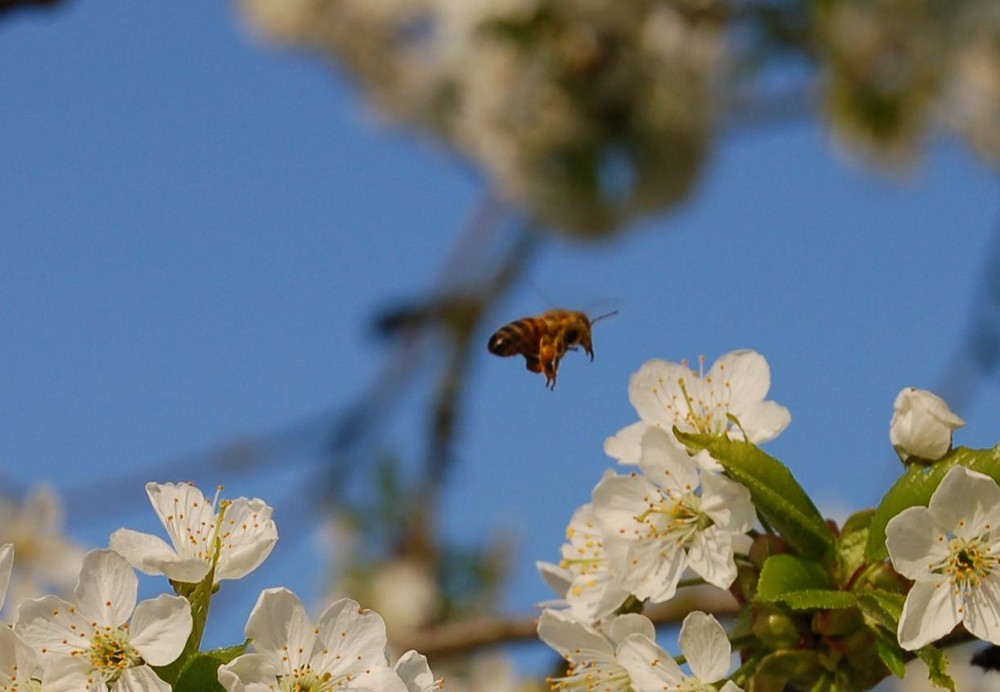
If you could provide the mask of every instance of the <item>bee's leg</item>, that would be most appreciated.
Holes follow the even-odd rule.
[[[539,354],[539,360],[544,372],[546,376],[546,386],[551,389],[555,388],[558,367],[559,363],[560,355],[556,347],[548,337],[543,337],[540,341]]]

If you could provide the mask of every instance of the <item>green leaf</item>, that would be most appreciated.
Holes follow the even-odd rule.
[[[848,518],[843,527],[837,542],[837,553],[840,564],[841,586],[846,586],[847,581],[861,568],[865,565],[865,551],[870,523],[874,514],[874,510],[868,509],[857,513]]]
[[[246,651],[249,641],[242,644],[193,655],[186,662],[173,686],[174,692],[225,692],[218,680],[217,673],[219,666],[229,662]]]
[[[797,553],[809,556],[823,556],[833,554],[834,535],[807,493],[797,482],[788,468],[775,458],[768,455],[751,443],[732,440],[726,437],[683,433],[675,428],[674,435],[690,449],[698,450],[705,449],[723,466],[729,477],[748,488],[758,514],[784,537]]]
[[[905,595],[879,589],[859,589],[855,593],[859,607],[867,625],[874,630],[880,628],[895,637],[905,600]]]
[[[855,598],[850,592],[829,589],[829,576],[823,566],[814,561],[791,554],[780,554],[769,557],[765,562],[759,578],[756,600],[763,602],[781,602],[795,610],[823,610],[849,608],[857,605]]]
[[[947,674],[948,660],[943,651],[932,645],[928,645],[916,651],[917,656],[927,665],[929,673],[929,679],[935,686],[956,692],[954,680]]]
[[[1000,484],[1000,445],[992,449],[982,450],[959,448],[942,459],[930,465],[914,464],[909,466],[906,471],[886,494],[876,509],[870,526],[866,551],[867,561],[872,563],[884,560],[888,555],[885,543],[885,527],[892,518],[907,508],[915,506],[927,506],[933,493],[948,470],[957,463],[990,476]]]
[[[902,649],[895,640],[883,632],[876,631],[876,649],[880,658],[893,675],[901,679],[905,676],[905,655]]]

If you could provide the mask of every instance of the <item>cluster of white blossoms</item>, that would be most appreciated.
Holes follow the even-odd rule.
[[[656,645],[651,623],[640,614],[614,616],[630,597],[657,604],[674,598],[682,576],[689,570],[705,582],[726,590],[737,577],[734,549],[756,523],[756,516],[748,489],[718,472],[722,469],[705,451],[693,455],[672,435],[674,430],[732,437],[758,443],[776,437],[790,422],[789,410],[765,398],[770,386],[769,364],[758,352],[737,350],[721,357],[706,373],[693,371],[686,364],[652,360],[630,378],[629,397],[641,419],[607,440],[604,450],[632,471],[624,474],[608,472],[593,490],[592,501],[577,510],[569,526],[560,564],[538,563],[542,576],[564,599],[545,611],[539,626],[540,636],[571,662],[571,675],[552,684],[566,689],[583,680],[607,681],[608,689],[663,690],[685,679],[671,657]],[[701,614],[685,623],[689,640],[698,639],[695,656],[712,651],[712,662],[688,658],[695,679],[706,685],[722,680],[728,672],[730,649],[721,626],[709,616]],[[570,642],[588,638],[602,645],[584,646]],[[709,647],[704,640],[722,641]],[[726,661],[720,670],[722,652]]]
[[[171,541],[121,528],[111,536],[110,548],[87,552],[70,600],[51,595],[21,601],[13,628],[0,623],[0,689],[78,692],[82,690],[115,690],[120,692],[169,691],[187,658],[197,654],[208,611],[208,600],[221,580],[242,578],[259,566],[270,553],[278,536],[270,507],[260,499],[209,500],[190,484],[148,483],[146,491]],[[356,602],[345,599],[333,603],[314,626],[297,597],[285,588],[264,590],[247,622],[246,635],[254,652],[237,655],[218,669],[217,679],[228,692],[301,689],[384,690],[391,692],[429,692],[440,687],[422,656],[411,650],[390,666],[384,622],[376,613],[361,609]],[[138,577],[135,570],[168,577],[177,594],[165,594],[137,603]],[[6,593],[15,552],[11,544],[0,547],[0,606]],[[205,683],[189,683],[185,689],[201,689]]]
[[[548,682],[555,690],[596,689],[626,692],[739,689],[781,638],[796,652],[809,640],[845,652],[844,635],[855,631],[862,619],[838,619],[869,592],[837,587],[836,576],[815,577],[823,562],[811,561],[825,549],[818,544],[788,543],[766,523],[761,534],[750,490],[729,475],[747,479],[770,500],[785,528],[801,537],[809,530],[818,542],[829,528],[817,513],[815,523],[787,517],[814,512],[807,498],[782,498],[782,484],[794,496],[792,476],[774,459],[767,463],[762,454],[730,458],[735,440],[746,448],[779,435],[792,419],[787,409],[767,399],[770,370],[764,358],[751,350],[725,354],[707,371],[692,371],[686,364],[652,360],[630,378],[629,397],[641,419],[606,440],[605,451],[629,470],[625,473],[607,472],[593,490],[591,501],[577,509],[570,522],[560,564],[537,563],[543,578],[561,598],[544,604],[538,630],[540,638],[567,659],[567,673]],[[902,650],[916,650],[940,639],[960,623],[975,637],[1000,644],[1000,486],[990,477],[956,464],[943,477],[926,506],[910,506],[887,521],[882,557],[875,557],[868,570],[891,564],[897,575],[914,582],[910,589],[899,579],[900,591],[876,591],[874,598],[899,599],[901,614],[889,620]],[[762,604],[793,598],[796,579],[805,591],[783,618],[790,628],[775,638],[754,643],[756,635],[769,636],[768,626],[750,614],[743,637],[744,655],[751,657],[746,672],[730,675],[732,649],[724,628],[712,616],[695,611],[684,620],[679,645],[691,673],[683,672],[672,656],[657,644],[653,623],[638,611],[644,603],[662,603],[674,598],[686,573],[693,577],[687,584],[707,584],[733,592],[741,606],[755,600],[758,578],[769,593]],[[917,472],[952,453],[952,433],[964,424],[938,396],[909,387],[897,396],[889,436],[899,456]],[[825,675],[798,651],[796,663],[782,663],[785,676]],[[826,679],[830,685],[867,685],[868,678],[848,672]],[[803,553],[774,563],[765,580],[763,564],[771,556],[791,551]],[[768,549],[750,552],[751,535],[773,539]],[[727,439],[689,451],[682,441]],[[750,579],[736,585],[738,553]],[[758,477],[749,466],[754,459],[772,465]],[[781,581],[782,565],[800,570]],[[861,630],[859,642],[873,642],[871,631]],[[825,616],[813,623],[809,610]],[[836,546],[832,532],[827,546]]]
[[[384,115],[431,132],[483,168],[502,196],[551,228],[583,235],[615,232],[632,216],[652,212],[684,199],[692,187],[706,155],[717,108],[717,75],[724,64],[724,9],[714,3],[661,0],[626,3],[554,0],[398,0],[374,2],[367,0],[241,0],[247,18],[266,35],[281,41],[325,52],[361,83]]]

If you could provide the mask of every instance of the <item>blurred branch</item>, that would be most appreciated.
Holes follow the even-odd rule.
[[[942,374],[936,391],[957,411],[965,412],[972,406],[983,380],[1000,372],[1000,224],[999,222],[985,251],[964,332],[949,363]]]
[[[399,652],[416,649],[431,658],[449,656],[499,644],[536,640],[537,616],[522,616],[515,618],[481,618],[443,623],[402,636],[392,638],[392,647]],[[710,586],[700,586],[679,591],[676,597],[669,602],[647,607],[644,613],[658,626],[680,623],[691,610],[699,610],[716,615],[735,615],[738,611],[737,603],[729,593]]]

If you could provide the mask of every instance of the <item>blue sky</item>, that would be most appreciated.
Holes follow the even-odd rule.
[[[258,495],[277,506],[282,540],[267,566],[230,605],[240,628],[258,589],[280,583],[314,596],[324,571],[300,521],[314,498],[303,492],[320,468],[303,462],[252,473],[215,467],[171,476],[171,461],[349,406],[378,372],[389,349],[370,338],[369,323],[377,308],[423,294],[484,188],[478,173],[426,140],[378,125],[354,87],[320,63],[263,46],[243,29],[231,7],[218,3],[73,3],[53,14],[19,13],[0,22],[0,214],[0,482],[8,492],[44,480],[70,495],[69,530],[89,545],[102,545],[117,526],[155,530],[141,487],[146,480],[197,480],[206,490],[221,482],[229,495]],[[611,302],[621,313],[595,330],[596,360],[569,354],[554,394],[517,362],[493,358],[483,347],[473,365],[466,420],[442,512],[448,536],[473,544],[501,529],[519,539],[518,560],[504,605],[515,613],[548,596],[533,569],[535,559],[555,559],[566,522],[608,466],[602,440],[635,419],[627,398],[628,376],[648,358],[713,358],[735,348],[757,348],[772,365],[772,397],[792,409],[792,426],[766,449],[785,461],[819,502],[832,509],[872,506],[900,471],[887,441],[892,402],[902,386],[936,388],[960,341],[990,237],[1000,221],[996,174],[952,139],[934,138],[921,165],[904,175],[882,176],[837,150],[819,125],[805,122],[737,135],[719,142],[695,197],[683,208],[643,222],[614,242],[582,245],[559,241],[547,245],[524,284],[497,308],[494,325],[556,305],[578,307]],[[981,386],[956,441],[981,448],[999,441],[1000,388],[996,379]],[[410,451],[420,428],[420,398],[406,395],[387,442]],[[94,500],[123,510],[83,516]]]

